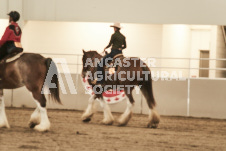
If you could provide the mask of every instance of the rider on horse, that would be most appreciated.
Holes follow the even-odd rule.
[[[15,48],[21,48],[21,43],[20,45],[22,32],[21,29],[17,23],[16,23],[20,18],[20,14],[16,11],[12,11],[8,14],[9,16],[9,22],[10,24],[6,29],[3,36],[2,37],[0,41],[0,60],[4,58],[5,57],[10,54],[18,51],[19,50]],[[23,49],[19,49],[20,52]]]
[[[111,39],[108,46],[103,50],[106,51],[106,49],[112,46],[111,51],[111,52],[103,57],[100,62],[97,66],[97,73],[102,73],[103,77],[105,77],[105,74],[103,74],[103,67],[105,66],[107,58],[108,60],[112,60],[114,57],[115,56],[119,54],[122,54],[122,50],[126,48],[126,39],[124,35],[122,33],[121,35],[120,29],[122,28],[120,24],[121,23],[115,23],[109,27],[114,27],[115,34],[112,34]],[[105,78],[101,79],[98,78],[91,82],[94,84],[101,85],[104,81]]]

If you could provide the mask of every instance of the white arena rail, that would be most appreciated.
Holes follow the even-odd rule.
[[[173,115],[192,116],[211,117],[218,118],[222,118],[226,119],[226,114],[222,116],[222,113],[226,113],[226,111],[224,112],[220,112],[213,116],[208,115],[212,113],[204,113],[199,115],[199,113],[194,113],[193,114],[193,109],[191,109],[191,93],[193,94],[193,92],[194,86],[191,86],[191,83],[196,86],[196,82],[200,83],[202,81],[209,83],[208,82],[213,80],[214,81],[225,81],[225,88],[226,86],[226,78],[217,78],[213,77],[209,78],[192,77],[191,72],[191,71],[198,70],[220,71],[226,71],[226,68],[212,68],[214,67],[206,68],[192,67],[191,64],[194,61],[206,60],[211,61],[226,61],[226,59],[217,59],[191,58],[178,58],[156,57],[149,57],[158,60],[160,60],[161,63],[168,60],[176,61],[179,60],[186,61],[188,66],[183,67],[179,66],[180,67],[170,66],[159,66],[151,67],[151,69],[156,71],[157,70],[182,70],[187,72],[186,76],[184,78],[187,80],[182,84],[183,89],[185,84],[187,88],[186,96],[186,112],[185,114],[183,110],[182,113],[177,114],[177,112],[171,114]],[[45,53],[41,53],[42,55],[46,57],[57,58],[66,58],[66,61],[67,60],[71,60],[67,63],[68,67],[75,72],[72,73],[76,75],[75,80],[76,89],[79,89],[80,82],[79,78],[81,72],[82,66],[82,55],[80,54],[59,54]],[[24,102],[19,105],[15,105],[18,104],[13,100],[17,100],[19,96],[18,97],[16,93],[13,92],[16,90],[11,90],[11,93],[7,93],[7,98],[10,98],[8,102],[7,106],[19,107],[22,104],[26,106],[31,107],[25,103]],[[137,108],[136,114],[137,113],[146,113],[145,108],[144,110],[145,103],[143,103],[144,98],[143,100],[142,96],[140,97],[136,97],[142,101],[137,101],[141,104],[136,104]],[[165,108],[159,113],[165,115],[171,115],[170,111],[172,111]],[[81,107],[75,108],[82,111],[86,105],[77,105]],[[162,101],[158,106],[161,110],[161,104],[166,105],[163,103],[168,103],[163,101]],[[213,92],[218,86],[210,82],[210,83],[214,85]],[[225,106],[226,105],[226,101],[219,101],[220,102]],[[161,81],[156,83],[160,84],[159,91],[161,91],[161,82],[163,81]],[[169,97],[175,98],[178,96],[176,95],[172,96]],[[211,107],[207,107],[206,111],[207,110],[211,110]],[[175,81],[171,81],[172,84],[177,82]],[[154,92],[159,96],[159,92]],[[67,106],[64,108],[69,109],[74,109],[72,108],[67,108]],[[180,103],[180,99],[176,101]],[[195,112],[198,112],[196,111],[200,109],[195,109]],[[215,112],[217,109],[213,109],[215,114]],[[178,105],[178,110],[180,113],[179,108],[180,108]],[[116,112],[120,111],[116,109],[115,110]],[[205,103],[200,103],[203,104],[205,107]],[[219,104],[219,107],[221,107],[221,104]],[[192,98],[195,98],[194,97],[192,94]],[[182,107],[184,111],[185,108],[183,107]],[[225,96],[225,100],[226,100],[226,94]],[[201,108],[204,106],[199,106]],[[224,89],[224,85],[222,85],[223,87]],[[203,101],[205,100],[201,100],[201,102]],[[51,108],[55,108],[54,106]],[[199,95],[195,94],[196,96]],[[166,92],[168,91],[167,89]],[[209,95],[211,94],[206,94]],[[158,99],[157,102],[158,104]]]

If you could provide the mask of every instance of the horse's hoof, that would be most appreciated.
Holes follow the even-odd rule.
[[[40,125],[36,125],[34,128],[35,130],[41,132],[45,132],[49,131],[50,128],[39,124]]]
[[[0,128],[5,128],[10,129],[10,126],[7,124],[2,125],[4,124],[0,125]]]
[[[159,122],[154,122],[156,123],[148,123],[147,127],[150,128],[156,129],[158,126]]]
[[[149,127],[152,128],[157,128],[160,122],[160,116],[156,113],[158,112],[153,112],[152,117],[151,115],[151,120],[149,122],[147,126],[149,129]]]
[[[91,121],[91,118],[87,118],[82,121],[85,123],[87,123]]]
[[[122,116],[117,120],[118,126],[126,126],[132,117],[133,113],[132,112],[126,116]]]
[[[82,121],[86,123],[91,121],[91,119],[93,115],[93,112],[92,114],[86,115],[84,114],[81,119],[82,119]]]
[[[29,122],[28,126],[32,129],[37,125],[39,124],[33,122]]]
[[[117,126],[122,127],[122,126],[126,126],[128,122],[127,121],[117,120],[116,122]]]
[[[111,120],[107,121],[103,120],[101,123],[101,124],[106,125],[111,125],[115,122],[113,121],[109,121]]]
[[[127,123],[123,123],[117,122],[119,127],[122,127],[127,125]]]

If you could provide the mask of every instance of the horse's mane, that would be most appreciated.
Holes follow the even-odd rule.
[[[86,52],[90,54],[88,55],[94,56],[96,58],[101,58],[103,56],[101,55],[97,52],[98,51],[92,50]]]

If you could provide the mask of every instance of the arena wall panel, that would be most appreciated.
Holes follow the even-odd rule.
[[[191,86],[190,105],[190,115],[193,116],[198,117],[202,117],[221,118],[226,119],[226,92],[225,94],[226,88],[226,81],[224,80],[205,80],[199,79],[195,80],[191,80]]]
[[[167,115],[186,116],[187,114],[187,80],[185,81],[178,81],[174,80],[170,81],[163,81],[159,80],[155,82],[153,82],[153,86],[154,94],[157,105],[157,112],[158,110],[161,115]],[[143,97],[142,102],[143,100],[142,113],[147,114],[149,113],[149,109],[147,105],[146,101]]]
[[[157,103],[157,111],[162,115],[185,116],[189,113],[189,116],[215,118],[226,119],[226,112],[225,108],[226,104],[226,95],[224,91],[226,90],[226,80],[211,80],[195,79],[191,79],[190,96],[190,103],[187,102],[188,86],[188,81],[178,81],[174,80],[170,81],[161,81],[161,80],[153,82],[154,95]],[[62,109],[81,110],[85,110],[88,104],[88,100],[90,95],[85,93],[84,87],[79,74],[78,78],[76,74],[72,74],[72,78],[76,87],[77,94],[70,94],[70,92],[64,76],[62,75],[66,90],[67,94],[62,94],[61,90],[61,97],[63,105],[59,105],[54,103],[55,102],[48,101],[47,106],[52,109]],[[15,90],[5,90],[4,92],[5,94],[6,106],[21,107],[35,108],[36,106],[30,93],[24,88],[20,88]],[[141,94],[135,94],[134,90],[135,107],[134,105],[134,113],[148,114],[149,110],[145,99]],[[112,112],[124,112],[126,107],[126,100],[116,104],[110,105]],[[97,111],[102,111],[102,109],[97,101],[96,106]]]

